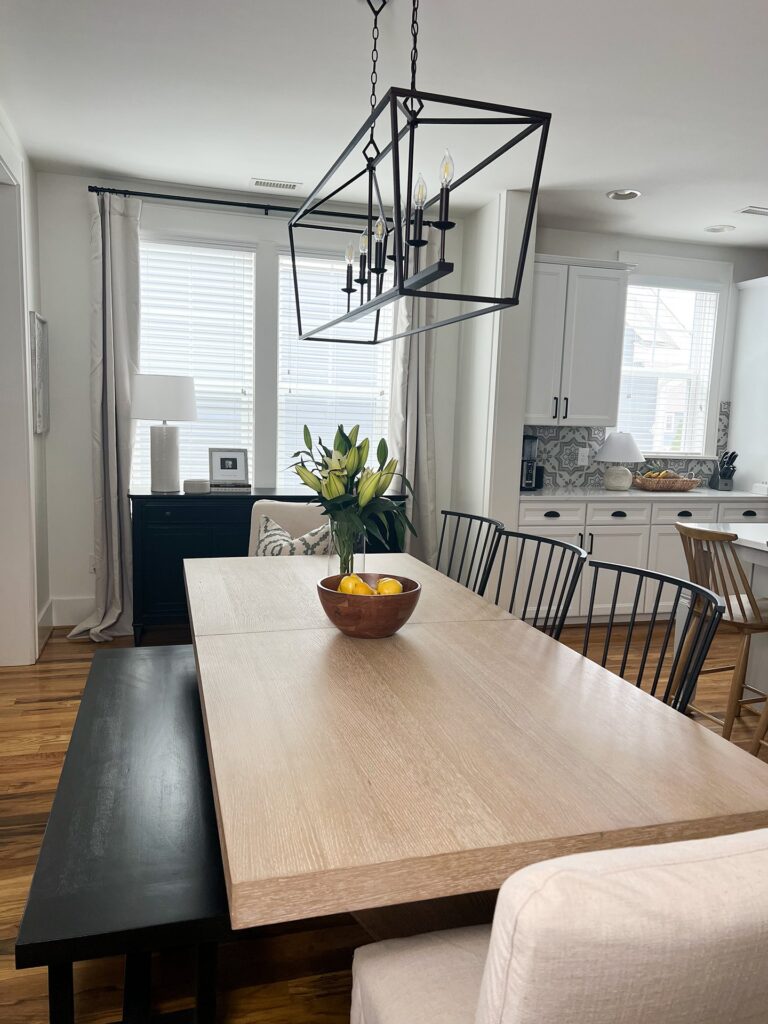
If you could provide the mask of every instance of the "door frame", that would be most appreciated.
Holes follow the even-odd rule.
[[[4,522],[0,536],[0,564],[3,568],[0,578],[0,666],[34,664],[38,651],[35,516],[29,343],[24,230],[23,159],[5,144],[8,134],[0,130],[0,308],[4,309],[0,323],[0,454],[4,482],[0,489],[0,521]]]

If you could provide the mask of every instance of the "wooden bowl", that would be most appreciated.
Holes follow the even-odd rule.
[[[321,604],[328,618],[341,632],[350,637],[367,639],[388,637],[396,633],[409,619],[419,600],[422,586],[410,578],[382,573],[359,573],[360,577],[375,589],[378,580],[387,576],[400,582],[403,587],[402,593],[391,595],[351,595],[340,593],[337,589],[342,575],[332,575],[317,582],[317,589]]]

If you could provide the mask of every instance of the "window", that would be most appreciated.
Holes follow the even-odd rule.
[[[714,454],[718,395],[714,393],[719,365],[720,302],[723,297],[721,288],[667,287],[661,282],[629,285],[627,298],[618,428],[632,433],[644,454],[701,456]]]
[[[254,253],[242,250],[141,241],[141,289],[140,372],[191,375],[195,380],[198,420],[180,424],[180,478],[209,478],[208,447],[247,448],[252,466],[253,439],[254,268]],[[137,422],[132,467],[132,488],[147,489],[150,481],[149,424]]]
[[[392,347],[391,342],[368,346],[298,340],[291,257],[281,256],[279,260],[279,353],[277,486],[295,486],[298,481],[290,467],[293,453],[303,446],[302,426],[307,423],[315,438],[320,435],[329,446],[340,422],[348,428],[360,423],[360,437],[370,436],[373,447],[388,432]],[[341,290],[345,275],[345,262],[340,259],[310,255],[297,257],[298,272],[302,278],[302,317],[308,324],[322,323],[346,312],[346,296]],[[381,330],[391,332],[393,305],[383,309]],[[348,331],[353,338],[360,328],[355,323],[341,326],[339,334]]]

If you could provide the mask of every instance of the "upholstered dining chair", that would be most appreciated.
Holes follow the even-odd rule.
[[[501,530],[496,533],[487,570],[491,585],[491,591],[484,587],[487,596],[492,596],[493,601],[548,635],[559,638],[588,555],[585,550],[569,542],[508,530]]]
[[[593,572],[582,650],[583,655],[607,668],[682,713],[687,711],[698,677],[723,614],[724,606],[720,598],[706,587],[675,577],[645,569],[598,561],[589,561]],[[640,614],[644,608],[649,609],[649,619],[641,621]],[[607,593],[611,604],[606,608],[603,602]]]
[[[442,522],[436,568],[447,576],[481,596],[487,583],[489,562],[496,533],[504,527],[500,521],[484,516],[442,509]]]
[[[725,627],[737,632],[741,639],[735,667],[731,680],[724,717],[721,719],[692,704],[692,710],[722,726],[722,736],[730,739],[735,719],[744,706],[758,703],[766,700],[766,694],[745,683],[752,635],[768,632],[768,599],[756,598],[735,546],[738,534],[702,529],[682,524],[676,524],[683,546],[691,580],[722,595],[725,605],[723,620]],[[754,695],[746,698],[745,691]]]
[[[254,501],[251,516],[251,524],[248,551],[248,556],[255,556],[258,546],[262,516],[267,516],[276,522],[295,538],[329,522],[319,505],[312,503],[264,500]]]
[[[578,854],[530,865],[510,876],[500,891],[492,926],[463,928],[380,942],[358,949],[354,955],[351,1024],[629,1024],[758,1024],[768,1016],[768,872],[768,829],[706,839]]]

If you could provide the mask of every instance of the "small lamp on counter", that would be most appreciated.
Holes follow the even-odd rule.
[[[180,421],[193,421],[197,419],[194,379],[188,376],[149,374],[136,374],[133,379],[131,410],[131,419],[163,421],[150,427],[151,465],[151,492],[156,493],[175,493],[179,491],[179,461],[178,426],[168,424],[167,420]]]
[[[604,477],[604,486],[606,490],[626,491],[631,487],[633,476],[632,472],[622,463],[644,463],[645,459],[631,434],[627,432],[616,431],[608,436],[596,456],[596,461],[613,464],[606,467]]]

